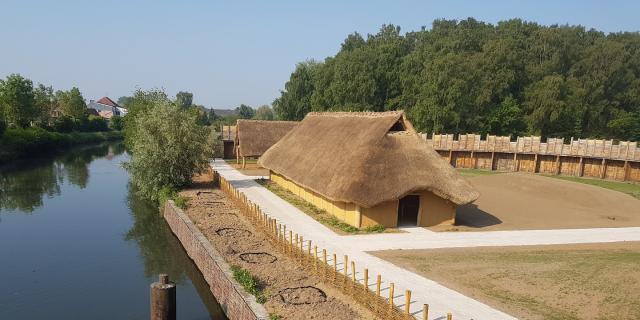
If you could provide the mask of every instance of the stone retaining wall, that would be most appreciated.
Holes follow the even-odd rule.
[[[173,232],[179,240],[187,253],[198,268],[209,285],[212,293],[221,306],[227,317],[232,320],[237,319],[268,319],[268,313],[264,307],[256,302],[255,297],[244,290],[241,285],[233,279],[233,273],[228,265],[217,251],[183,211],[176,207],[172,200],[166,202],[164,210],[164,217]]]

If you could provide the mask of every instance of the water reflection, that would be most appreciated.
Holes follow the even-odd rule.
[[[60,195],[60,187],[66,180],[73,185],[83,189],[87,186],[90,176],[88,166],[93,160],[104,157],[111,158],[124,152],[124,145],[120,143],[80,147],[72,149],[65,153],[51,158],[24,160],[18,160],[0,167],[0,211],[4,209],[12,211],[19,211],[25,213],[30,213],[42,206],[44,197],[51,198]]]
[[[207,309],[212,319],[226,319],[222,310],[211,293],[209,286],[178,240],[172,233],[169,227],[162,217],[155,203],[142,199],[136,195],[135,187],[129,182],[127,203],[134,218],[133,225],[124,237],[126,241],[135,241],[138,245],[142,257],[144,261],[144,272],[147,277],[154,278],[161,273],[169,274],[171,279],[179,285],[185,281],[185,275],[190,280]]]

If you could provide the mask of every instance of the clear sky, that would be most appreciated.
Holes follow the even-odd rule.
[[[194,102],[210,107],[232,108],[242,103],[254,106],[271,103],[279,94],[296,63],[311,58],[321,60],[336,53],[345,37],[355,31],[365,34],[377,32],[381,25],[391,23],[401,26],[403,31],[417,30],[422,26],[430,27],[433,20],[438,18],[463,19],[470,16],[491,23],[511,18],[519,18],[544,24],[579,24],[607,32],[640,30],[640,1],[577,1],[573,0],[537,1],[357,1],[220,1],[102,0],[52,1],[0,0],[0,78],[12,73],[19,73],[33,80],[60,89],[78,86],[87,100],[109,95],[114,100],[123,95],[129,95],[137,88],[164,88],[171,96],[181,90],[194,92]]]

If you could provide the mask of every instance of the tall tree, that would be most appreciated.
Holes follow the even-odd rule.
[[[84,99],[80,91],[77,87],[73,87],[70,91],[56,91],[56,97],[60,106],[63,115],[76,119],[80,119],[86,116],[87,107]]]
[[[267,105],[262,105],[256,110],[254,118],[260,120],[274,120],[274,115],[272,109]]]
[[[34,94],[35,104],[39,114],[39,122],[46,125],[50,124],[52,114],[57,108],[57,101],[56,96],[54,93],[53,87],[49,86],[49,87],[40,84],[33,90]]]
[[[183,109],[187,109],[191,107],[193,102],[193,94],[189,92],[185,92],[181,91],[176,94],[176,104],[179,108]]]
[[[241,104],[240,106],[236,108],[236,111],[240,118],[243,119],[249,119],[253,118],[255,114],[255,110],[249,106],[244,104]]]
[[[39,111],[36,106],[33,88],[33,84],[31,80],[25,78],[18,74],[11,74],[4,80],[0,80],[0,110],[3,114],[2,117],[6,123],[24,127],[29,125],[31,121],[36,120],[39,115]]]

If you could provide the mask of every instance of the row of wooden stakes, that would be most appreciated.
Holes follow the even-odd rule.
[[[221,189],[227,193],[239,206],[241,210],[252,222],[265,231],[267,235],[277,243],[281,245],[283,252],[304,258],[305,256],[305,242],[302,235],[299,235],[291,230],[287,230],[287,226],[278,222],[276,219],[263,212],[259,206],[248,199],[245,194],[241,192],[230,183],[223,177],[214,171],[214,177]],[[312,259],[314,267],[318,267],[318,262],[322,261],[324,268],[331,268],[334,276],[338,274],[337,259],[337,255],[333,252],[332,267],[328,262],[326,249],[322,249],[322,259],[320,259],[318,246],[312,244],[312,240],[307,240],[306,244],[306,257]],[[373,291],[369,290],[369,273],[367,268],[362,269],[364,277],[362,285],[356,278],[356,265],[355,261],[351,261],[351,277],[349,277],[349,259],[347,255],[344,255],[344,268],[343,273],[344,277],[351,280],[354,284],[361,285],[365,288],[367,292],[373,294]],[[408,317],[411,316],[411,290],[405,290],[405,301],[403,313]],[[394,302],[394,283],[389,283],[389,295],[387,301],[388,306],[392,311],[395,307]],[[378,298],[380,296],[382,277],[379,273],[376,278],[376,286],[375,293]],[[424,303],[422,313],[422,319],[427,320],[429,313],[429,305]],[[452,320],[452,313],[447,313],[447,320]]]

